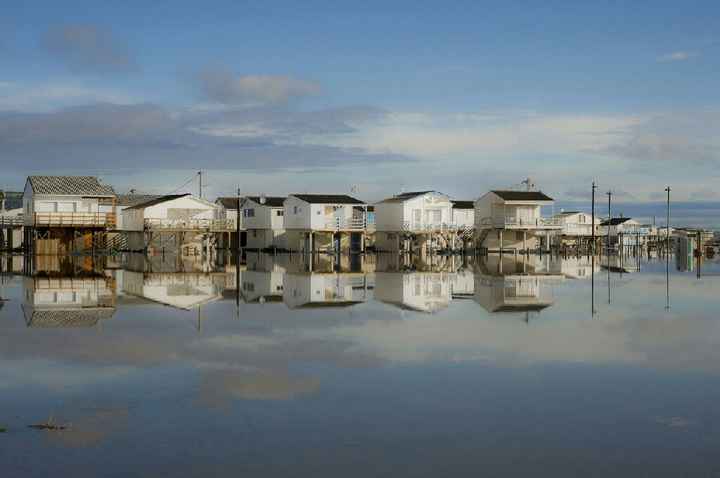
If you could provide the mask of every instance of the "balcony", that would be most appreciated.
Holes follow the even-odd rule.
[[[485,217],[480,220],[480,227],[483,228],[510,229],[516,229],[520,230],[529,229],[540,229],[544,230],[553,229],[562,229],[562,222],[560,218],[536,218],[528,219],[512,217]]]
[[[362,217],[355,217],[351,218],[333,218],[326,220],[324,229],[334,231],[362,231],[366,230],[368,225],[366,219]]]
[[[24,216],[0,216],[0,229],[5,228],[11,228],[24,226]]]
[[[465,230],[472,230],[472,227],[466,226],[459,226],[454,224],[440,223],[432,223],[428,224],[424,223],[410,222],[405,221],[402,225],[402,230],[406,232],[418,233],[449,232],[461,232]]]
[[[113,213],[99,212],[41,212],[33,214],[32,225],[36,227],[86,227],[109,228],[114,228],[116,224],[116,215]]]

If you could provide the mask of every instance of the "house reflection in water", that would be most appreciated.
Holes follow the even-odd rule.
[[[554,303],[554,297],[553,286],[564,279],[564,274],[550,272],[551,268],[542,258],[534,256],[520,256],[516,258],[512,256],[491,256],[479,261],[475,278],[475,301],[489,312],[494,313],[509,313],[516,312],[525,313],[525,319],[529,318],[531,312],[540,312]]]
[[[265,254],[253,253],[247,253],[247,265],[246,270],[241,271],[241,294],[245,303],[281,302],[283,299],[283,281],[286,268],[279,260],[274,260],[274,258]]]
[[[115,285],[113,279],[102,274],[87,272],[64,276],[57,273],[41,272],[23,279],[24,295],[23,311],[27,327],[36,328],[92,327],[104,320],[111,318],[115,312]]]
[[[193,272],[165,273],[166,272],[147,273],[124,270],[118,272],[118,287],[126,294],[146,299],[150,301],[185,310],[191,310],[205,304],[222,298],[222,287],[218,286],[213,275],[209,274]]]
[[[308,272],[304,273],[288,273],[283,276],[283,300],[289,308],[326,307],[343,307],[355,305],[371,299],[374,286],[373,274],[342,272],[331,273]]]
[[[451,300],[451,273],[443,272],[377,272],[376,277],[376,284],[375,299],[405,309],[428,313],[434,313],[448,307]]]

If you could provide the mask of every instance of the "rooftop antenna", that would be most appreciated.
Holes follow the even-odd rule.
[[[265,204],[266,202],[266,195],[263,193],[260,194],[259,200],[260,204]]]
[[[524,184],[526,187],[526,191],[531,191],[535,189],[535,185],[531,178],[529,177],[527,178],[521,182],[521,186],[522,185]]]

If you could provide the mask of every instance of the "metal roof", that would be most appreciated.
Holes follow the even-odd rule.
[[[504,190],[492,190],[491,192],[502,198],[503,200],[510,201],[553,201],[553,199],[540,191],[526,191]]]
[[[437,191],[429,190],[424,191],[404,192],[389,198],[385,199],[379,202],[384,203],[403,202],[414,198],[420,196],[430,193],[435,193],[442,194]]]
[[[119,206],[133,206],[147,202],[164,196],[160,195],[144,194],[117,194],[116,204]]]
[[[154,199],[137,204],[127,208],[127,210],[138,209],[143,209],[168,201],[192,195],[189,193],[184,193],[186,194],[168,195],[160,196]]]
[[[460,200],[453,200],[451,201],[453,209],[474,209],[474,202],[472,201]]]
[[[313,194],[292,194],[290,195],[311,204],[365,204],[364,202],[347,195],[335,195]]]
[[[600,225],[603,226],[614,226],[625,223],[626,222],[632,218],[626,217],[619,217],[617,218],[612,218],[608,221],[607,219],[602,221]]]
[[[237,210],[238,197],[236,196],[234,197],[218,197],[215,202],[216,203],[221,205],[224,209],[233,210]],[[244,198],[240,198],[241,201]]]
[[[34,194],[59,195],[70,195],[100,197],[114,197],[115,193],[111,185],[102,184],[97,177],[91,176],[29,176],[28,179]]]
[[[278,208],[283,207],[286,197],[270,196],[265,196],[264,199],[265,203],[261,202],[261,196],[249,196],[245,198],[258,204],[270,207],[274,207]]]

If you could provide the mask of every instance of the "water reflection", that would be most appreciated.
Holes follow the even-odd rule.
[[[116,292],[117,288],[114,278],[104,271],[103,265],[89,258],[61,258],[53,256],[37,258],[31,274],[23,279],[23,310],[26,326],[34,328],[50,328],[93,327],[113,316],[116,309]]]

